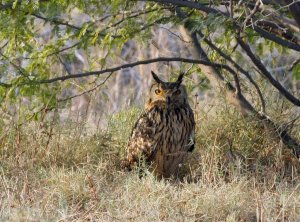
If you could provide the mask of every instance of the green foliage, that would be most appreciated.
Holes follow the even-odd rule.
[[[207,16],[196,14],[196,15],[190,18],[188,23],[191,27],[192,32],[195,32],[200,31],[208,35],[209,33],[214,32],[221,29],[221,27],[224,28],[228,28],[230,23],[230,20],[222,16],[217,16],[212,14],[208,14]],[[221,25],[222,23],[222,27]]]
[[[123,111],[111,116],[109,119],[108,127],[109,131],[113,135],[112,140],[115,141],[115,146],[121,151],[123,151],[123,156],[125,151],[124,146],[125,148],[127,143],[131,132],[130,129],[134,126],[135,122],[142,111],[141,109],[136,107],[133,107],[128,110],[124,111]]]
[[[0,41],[4,46],[1,50],[3,54],[4,62],[0,64],[3,79],[6,84],[11,84],[10,88],[0,87],[0,91],[1,99],[15,101],[19,97],[27,98],[31,101],[33,107],[48,106],[53,107],[57,105],[56,97],[60,94],[62,89],[59,87],[59,83],[39,85],[39,80],[49,79],[58,76],[57,67],[61,65],[58,57],[62,51],[65,58],[65,62],[73,62],[75,48],[81,48],[87,51],[90,45],[101,44],[101,46],[110,52],[116,48],[121,48],[124,43],[134,36],[131,34],[136,32],[138,26],[134,23],[135,19],[130,19],[117,27],[112,26],[121,19],[114,16],[107,17],[103,26],[97,26],[95,22],[110,13],[118,15],[120,10],[132,6],[125,1],[88,1],[78,0],[73,2],[65,1],[2,1],[2,4],[9,6],[5,9],[0,11]],[[71,19],[75,9],[83,15],[88,15],[91,19],[87,21],[83,21],[78,27],[73,25]],[[68,47],[70,41],[74,41],[79,43],[69,50],[62,50]],[[113,35],[113,30],[109,30],[111,26],[120,30]],[[101,60],[102,66],[106,61]],[[121,36],[114,37],[121,34]]]
[[[300,80],[300,63],[296,64],[293,68],[293,73],[296,79],[299,80]]]
[[[76,69],[75,72],[93,71],[107,66],[107,61],[116,61],[125,43],[131,40],[147,44],[148,39],[152,37],[152,27],[156,25],[186,25],[194,32],[200,31],[208,38],[214,36],[215,43],[227,54],[231,54],[235,49],[233,45],[236,32],[236,23],[242,23],[245,18],[244,9],[240,8],[235,12],[238,16],[232,18],[212,13],[205,14],[200,11],[182,7],[181,10],[189,17],[182,19],[175,13],[173,7],[152,2],[141,4],[135,1],[118,0],[109,0],[97,1],[93,0],[57,1],[29,1],[7,0],[1,2],[0,19],[0,43],[1,57],[0,70],[1,74],[0,83],[0,100],[14,102],[19,96],[34,101],[35,107],[52,106],[57,106],[56,98],[65,90],[70,88],[61,88],[59,82],[41,85],[39,81],[50,79],[69,74],[65,66],[78,63],[76,56],[77,50],[82,50],[87,57],[88,66],[81,69]],[[251,29],[240,27],[248,43],[252,44],[257,55],[264,56],[266,52],[272,51],[276,49],[282,54],[289,53],[287,49],[271,41],[261,39],[256,32]],[[90,53],[93,47],[106,53],[100,58]],[[214,61],[225,62],[215,53],[210,53],[210,58]],[[299,68],[297,65],[293,70],[294,76],[299,79]],[[275,5],[284,15],[289,15],[287,10]],[[76,81],[76,85],[83,86],[87,81]],[[203,1],[197,1],[208,7],[211,2]],[[240,59],[240,52],[234,52],[233,57]],[[203,88],[209,88],[208,82],[204,81]],[[220,5],[222,1],[213,1],[215,6]],[[239,4],[243,4],[247,1],[240,1]]]

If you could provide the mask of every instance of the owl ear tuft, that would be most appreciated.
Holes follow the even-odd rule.
[[[185,74],[184,72],[181,72],[178,77],[177,81],[176,82],[178,86],[182,83],[183,78]]]
[[[162,83],[163,81],[159,79],[159,78],[152,70],[151,73],[153,77],[154,80],[158,83]]]

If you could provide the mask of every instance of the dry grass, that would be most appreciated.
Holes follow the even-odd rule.
[[[298,163],[281,144],[268,138],[257,124],[243,119],[233,112],[224,108],[212,116],[203,114],[198,118],[197,141],[197,148],[182,171],[181,179],[169,181],[156,179],[146,170],[146,176],[140,178],[137,172],[121,172],[119,165],[132,123],[140,111],[139,109],[131,109],[113,116],[107,130],[91,135],[87,134],[84,124],[67,123],[63,126],[53,122],[42,123],[30,123],[17,128],[10,127],[2,129],[0,144],[0,221],[169,221],[300,221],[300,195]]]

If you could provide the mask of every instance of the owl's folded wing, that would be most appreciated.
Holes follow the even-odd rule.
[[[193,112],[191,108],[187,109],[189,110],[189,114],[188,118],[190,122],[189,126],[190,126],[189,128],[190,132],[189,130],[189,135],[188,142],[186,146],[188,148],[184,149],[188,151],[188,152],[192,152],[195,148],[195,123],[194,116]]]
[[[143,113],[139,118],[135,124],[132,131],[128,144],[127,149],[127,156],[123,162],[122,164],[124,168],[131,169],[132,166],[142,158],[146,159],[144,160],[149,160],[154,153],[156,148],[156,143],[154,139],[155,129],[154,121],[149,117],[150,113]]]

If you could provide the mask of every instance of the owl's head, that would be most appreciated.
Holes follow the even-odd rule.
[[[156,104],[160,104],[167,107],[169,106],[186,105],[187,103],[187,92],[185,87],[182,83],[184,73],[181,73],[178,77],[178,79],[174,82],[167,82],[163,81],[152,71],[151,71],[154,82],[151,86],[150,91],[150,97],[146,106],[146,107],[150,108],[154,105]]]

